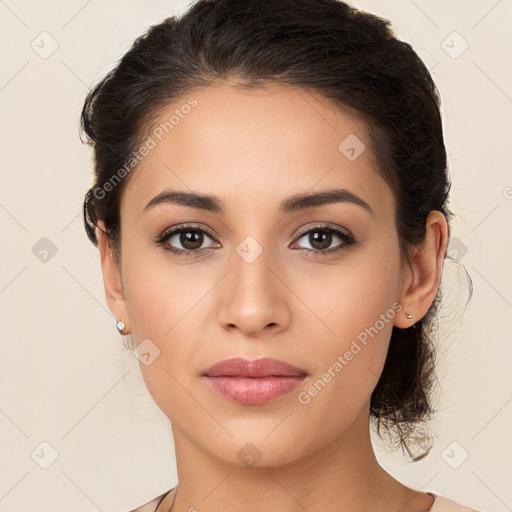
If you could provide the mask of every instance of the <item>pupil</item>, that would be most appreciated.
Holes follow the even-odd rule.
[[[321,249],[329,247],[330,243],[330,238],[332,235],[331,233],[323,232],[315,232],[311,234],[313,239],[312,244],[314,248],[316,243],[317,245],[320,239],[320,247],[316,247],[320,249]]]
[[[202,233],[195,231],[188,231],[181,234],[181,238],[180,243],[186,248],[191,250],[200,247],[202,244]]]

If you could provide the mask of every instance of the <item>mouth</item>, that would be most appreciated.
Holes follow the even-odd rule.
[[[211,389],[229,400],[242,404],[253,405],[260,405],[274,400],[292,391],[301,385],[308,375],[306,371],[279,360],[268,358],[263,358],[251,361],[243,358],[233,358],[218,362],[201,374]]]

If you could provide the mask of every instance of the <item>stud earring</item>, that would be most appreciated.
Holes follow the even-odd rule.
[[[407,313],[405,313],[406,317],[408,320],[412,320],[413,317],[411,317],[413,316]]]
[[[126,326],[126,324],[122,321],[117,319],[116,326],[120,334],[122,335],[127,334],[123,332]]]

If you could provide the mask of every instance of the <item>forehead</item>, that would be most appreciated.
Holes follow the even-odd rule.
[[[393,200],[390,190],[376,171],[376,162],[362,121],[348,109],[341,109],[322,96],[302,89],[285,85],[270,85],[263,89],[246,90],[224,85],[217,85],[192,91],[161,110],[149,133],[150,149],[141,160],[123,194],[122,209],[140,212],[152,198],[167,187],[214,195],[225,200],[229,212],[231,206],[245,206],[249,203],[280,203],[283,197],[297,193],[336,187],[343,187],[361,196],[378,210],[391,209]]]

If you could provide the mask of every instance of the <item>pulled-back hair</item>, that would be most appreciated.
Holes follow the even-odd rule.
[[[321,94],[342,109],[356,113],[363,122],[378,172],[391,188],[396,202],[396,226],[399,237],[401,258],[410,263],[410,249],[425,239],[427,214],[433,210],[442,212],[450,227],[451,213],[446,205],[450,189],[438,91],[427,68],[409,44],[396,38],[388,20],[358,10],[338,0],[198,0],[180,17],[170,17],[151,27],[137,39],[116,65],[87,95],[81,117],[81,126],[94,150],[94,184],[86,193],[83,208],[84,222],[88,237],[97,246],[94,228],[103,220],[116,261],[120,261],[120,200],[123,189],[135,171],[137,151],[151,132],[162,109],[193,91],[219,82],[242,88],[258,88],[270,83],[287,84]],[[377,423],[377,432],[381,435],[381,426],[416,461],[430,451],[413,455],[414,447],[427,445],[428,435],[418,436],[419,430],[433,414],[432,393],[435,376],[435,321],[441,293],[440,288],[427,314],[408,329],[393,328],[389,349],[382,374],[371,396],[370,413]],[[132,167],[127,171],[126,163],[131,161]]]

